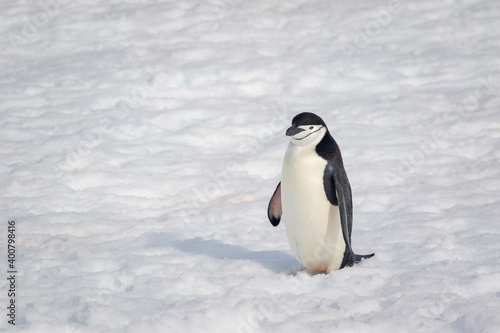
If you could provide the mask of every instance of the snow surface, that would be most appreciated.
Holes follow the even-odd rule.
[[[8,220],[17,220],[18,302],[16,328],[7,323],[7,280],[1,277],[1,331],[24,332],[500,332],[500,33],[500,2],[492,0],[432,1],[229,0],[123,1],[83,0],[2,1],[1,5],[0,154],[3,275],[7,275],[6,233]],[[354,267],[324,275],[301,271],[289,248],[283,225],[273,229],[266,217],[267,202],[280,178],[281,162],[289,139],[283,134],[295,113],[313,111],[324,118],[341,148],[353,190],[354,210],[353,249],[358,253],[376,252],[376,256]]]

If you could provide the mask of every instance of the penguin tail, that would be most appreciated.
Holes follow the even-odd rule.
[[[360,255],[356,254],[351,251],[349,254],[345,253],[343,261],[339,269],[341,269],[347,266],[351,267],[361,262],[362,259],[367,259],[372,257],[375,255],[374,253],[366,255]]]
[[[357,265],[357,263],[361,262],[362,259],[367,259],[372,257],[376,254],[375,253],[371,253],[373,254],[363,255],[354,254],[354,261]]]

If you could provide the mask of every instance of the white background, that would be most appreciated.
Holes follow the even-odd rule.
[[[259,0],[181,1],[3,1],[0,14],[0,151],[2,275],[0,286],[1,328],[19,332],[496,332],[500,329],[500,96],[500,4],[494,0],[400,1]],[[354,211],[353,250],[359,254],[375,252],[376,256],[354,267],[324,275],[301,271],[289,248],[283,225],[273,229],[266,217],[267,203],[280,178],[281,163],[289,139],[284,134],[293,116],[306,110],[322,116],[340,147],[353,190]],[[7,325],[7,220],[17,221],[17,327]]]

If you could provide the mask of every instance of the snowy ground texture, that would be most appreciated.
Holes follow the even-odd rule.
[[[28,332],[500,332],[500,316],[500,2],[493,0],[400,1],[260,0],[24,1],[1,1],[0,114],[1,250],[1,331]],[[376,252],[376,256],[354,267],[324,275],[301,271],[289,248],[283,225],[273,229],[266,217],[267,202],[280,178],[281,163],[288,141],[284,133],[294,115],[305,110],[322,115],[341,148],[353,190],[354,210],[353,248],[358,253]],[[17,327],[7,324],[7,220],[17,221]]]

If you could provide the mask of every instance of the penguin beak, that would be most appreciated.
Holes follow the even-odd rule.
[[[301,132],[305,130],[300,128],[299,128],[294,125],[289,128],[288,128],[286,132],[286,136],[292,136],[292,137]]]

